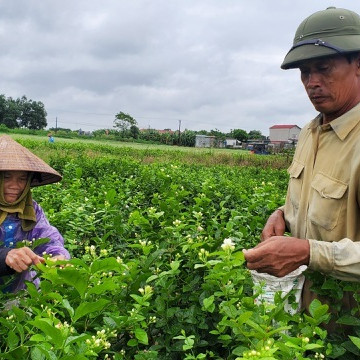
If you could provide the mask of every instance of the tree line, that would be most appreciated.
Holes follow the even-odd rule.
[[[131,139],[147,141],[157,143],[161,143],[169,145],[188,146],[195,146],[195,141],[196,135],[200,135],[215,136],[217,142],[222,142],[229,138],[235,139],[241,142],[245,142],[249,140],[260,139],[265,139],[266,137],[262,135],[261,131],[257,130],[252,130],[248,132],[242,129],[234,129],[227,133],[221,132],[220,130],[216,129],[208,131],[206,130],[194,131],[185,129],[184,131],[180,132],[178,130],[172,131],[169,129],[161,131],[154,129],[139,129],[136,119],[130,115],[123,112],[120,112],[115,115],[114,125],[114,129],[102,129],[94,131],[93,134],[96,137],[110,137],[127,140]]]
[[[250,139],[263,139],[265,138],[258,129],[247,132],[241,129],[233,129],[228,133],[224,133],[217,129],[209,130],[194,131],[186,129],[180,132],[179,130],[173,131],[169,129],[161,131],[154,129],[139,129],[136,119],[127,113],[121,111],[115,116],[113,129],[102,129],[91,132],[93,137],[110,138],[118,140],[140,141],[156,143],[160,143],[168,145],[187,146],[195,146],[195,141],[196,135],[202,135],[215,136],[217,143],[224,142],[226,138],[232,138],[241,142],[245,142]],[[42,130],[46,128],[47,124],[45,105],[40,101],[35,101],[27,98],[25,95],[20,98],[15,99],[11,97],[6,97],[2,94],[0,97],[0,127],[5,127],[9,129],[17,129]],[[55,128],[50,129],[60,136],[72,136],[71,133],[76,133],[69,129]],[[76,135],[83,135],[82,130],[78,130]]]
[[[6,97],[2,94],[0,97],[0,125],[5,125],[8,129],[23,128],[27,128],[33,130],[39,130],[43,129],[47,126],[47,122],[46,118],[47,114],[45,107],[43,103],[39,101],[34,101],[24,96],[20,98],[14,99],[11,97]]]

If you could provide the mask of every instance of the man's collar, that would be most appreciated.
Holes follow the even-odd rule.
[[[341,116],[333,120],[329,124],[330,126],[342,142],[347,136],[360,121],[360,103],[354,107],[350,110]],[[324,127],[329,125],[321,125],[322,119],[322,114],[319,114],[316,118],[311,121],[308,128],[313,129],[319,126]]]

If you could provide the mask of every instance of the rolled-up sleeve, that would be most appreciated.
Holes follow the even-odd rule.
[[[310,246],[310,254],[309,269],[321,272],[346,281],[353,281],[360,282],[360,242],[355,242],[347,238],[345,238],[337,242],[329,242],[314,240],[309,240]]]
[[[50,240],[45,244],[40,245],[34,249],[34,252],[41,256],[44,252],[52,256],[59,255],[63,255],[67,259],[71,258],[69,252],[65,249],[64,244],[64,240],[58,229],[50,224],[43,210],[40,205],[34,202],[34,207],[36,214],[37,222],[34,228],[29,232],[28,236],[28,240],[43,238],[49,238]]]
[[[12,248],[1,248],[0,251],[0,276],[9,275],[14,273],[15,271],[8,266],[7,265],[5,261],[8,253],[11,249]]]

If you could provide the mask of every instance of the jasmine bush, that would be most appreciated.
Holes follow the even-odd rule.
[[[107,154],[92,159],[82,152],[77,155],[50,156],[50,162],[65,176],[61,184],[34,189],[34,196],[44,208],[51,223],[58,227],[66,239],[66,245],[73,257],[71,261],[47,262],[36,269],[41,282],[39,292],[30,282],[26,292],[16,294],[0,293],[0,358],[5,359],[215,359],[289,359],[356,358],[358,353],[360,323],[354,314],[330,314],[327,305],[314,300],[308,314],[300,313],[290,316],[284,309],[284,302],[293,300],[291,293],[286,299],[277,294],[274,304],[263,303],[255,304],[254,300],[262,290],[254,287],[241,250],[257,243],[267,216],[284,201],[287,179],[286,171],[271,168],[197,165],[178,161],[145,163],[135,156],[119,157]],[[349,289],[357,291],[356,285],[323,278],[313,279],[318,291],[333,299],[334,305],[341,297],[342,291]],[[323,326],[331,317],[351,329],[350,338],[345,331],[330,338]]]

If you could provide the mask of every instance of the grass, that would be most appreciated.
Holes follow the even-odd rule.
[[[288,155],[257,155],[251,154],[247,151],[238,149],[234,150],[229,149],[207,148],[180,147],[176,146],[122,142],[109,140],[107,141],[94,140],[85,137],[78,139],[56,138],[54,145],[49,143],[47,137],[35,135],[19,134],[8,134],[15,140],[30,148],[36,155],[48,162],[53,157],[65,157],[68,155],[98,157],[106,156],[115,157],[131,157],[143,163],[162,162],[178,162],[192,164],[201,164],[207,166],[221,165],[234,166],[253,166],[265,168],[271,167],[272,168],[283,169],[288,167],[292,157]]]

